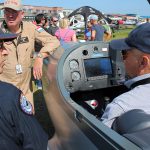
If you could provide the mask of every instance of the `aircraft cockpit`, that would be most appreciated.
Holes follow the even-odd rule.
[[[85,108],[87,110],[94,115],[98,117],[101,117],[105,108],[108,103],[112,101],[112,99],[126,90],[128,90],[121,84],[124,82],[125,78],[124,66],[122,60],[122,56],[120,52],[112,51],[109,50],[109,46],[108,43],[100,42],[89,42],[90,43],[80,46],[68,54],[67,58],[62,62],[59,63],[63,64],[63,80],[64,86],[67,92],[69,92],[72,99],[74,101]]]
[[[50,57],[49,61],[45,70],[49,70],[47,71],[48,79],[47,84],[44,88],[44,95],[49,114],[52,121],[55,129],[55,133],[54,137],[50,141],[50,145],[52,149],[67,150],[84,150],[82,149],[91,150],[98,150],[96,149],[110,150],[108,149],[115,150],[117,149],[122,150],[124,149],[129,150],[140,150],[140,148],[129,140],[103,124],[100,119],[108,103],[110,103],[115,97],[124,92],[128,90],[122,83],[124,82],[125,78],[125,73],[123,61],[122,57],[121,52],[117,51],[113,51],[109,49],[109,44],[104,42],[98,42],[89,42],[73,44],[63,50],[61,48],[56,50],[53,56]]]

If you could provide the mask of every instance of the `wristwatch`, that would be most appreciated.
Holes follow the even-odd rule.
[[[43,58],[43,54],[42,53],[38,53],[37,56],[39,58]]]

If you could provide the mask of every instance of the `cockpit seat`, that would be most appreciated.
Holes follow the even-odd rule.
[[[147,129],[148,128],[150,128],[150,115],[145,113],[143,110],[138,109],[134,109],[134,110],[129,111],[125,113],[116,119],[114,123],[113,124],[112,128],[116,131],[121,134],[131,133]]]
[[[114,130],[128,139],[137,145],[144,150],[150,150],[150,119],[150,115],[145,113],[143,110],[135,109],[130,111],[129,111],[125,113],[119,117],[117,118],[113,124],[112,129]]]

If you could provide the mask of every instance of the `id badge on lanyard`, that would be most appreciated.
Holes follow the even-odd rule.
[[[16,67],[16,72],[17,74],[21,74],[22,72],[22,66],[19,64],[17,64]]]
[[[21,64],[17,64],[16,67],[16,72],[17,74],[21,74],[23,71],[22,72],[22,68]],[[16,47],[17,49],[17,47],[19,43],[21,38],[21,33],[17,39],[17,46],[13,40],[13,43]],[[16,53],[17,61],[18,59],[18,53],[16,49]]]

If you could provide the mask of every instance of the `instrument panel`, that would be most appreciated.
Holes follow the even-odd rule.
[[[113,52],[109,50],[109,45],[108,43],[100,42],[96,42],[92,43],[88,42],[78,47],[70,52],[66,58],[63,67],[63,76],[64,84],[68,92],[71,92],[91,90],[95,89],[104,88],[117,85],[124,79],[124,66],[122,61],[121,54],[120,52],[113,51]]]

